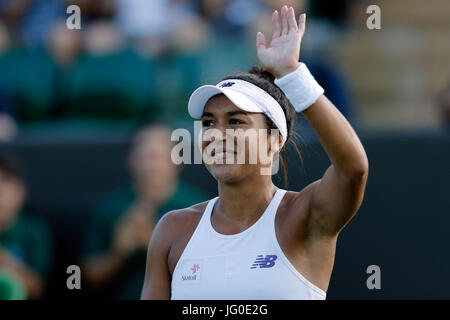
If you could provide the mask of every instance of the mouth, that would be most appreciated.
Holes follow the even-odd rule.
[[[222,151],[218,151],[217,154],[214,150],[211,155],[214,160],[222,160],[230,158],[233,158],[236,153],[234,152]]]
[[[225,146],[216,146],[218,147],[212,149],[210,155],[210,157],[213,161],[218,162],[222,162],[224,163],[226,159],[234,159],[235,155],[237,155],[237,151],[236,148],[227,149]]]

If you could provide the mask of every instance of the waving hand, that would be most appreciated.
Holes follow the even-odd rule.
[[[267,70],[279,78],[289,73],[297,68],[299,63],[300,47],[305,28],[306,15],[304,13],[299,16],[299,25],[297,26],[294,9],[292,7],[282,6],[280,15],[276,9],[272,16],[272,25],[273,33],[271,42],[269,47],[266,46],[266,40],[264,34],[258,31],[256,38],[256,44],[257,54],[260,64]]]

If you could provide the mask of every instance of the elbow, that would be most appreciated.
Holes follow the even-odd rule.
[[[352,156],[342,160],[344,164],[341,168],[341,174],[346,180],[354,182],[358,182],[365,181],[367,178],[369,170],[369,162],[367,156],[364,151],[357,154],[353,154]]]
[[[351,180],[358,181],[366,181],[369,171],[369,162],[366,154],[364,152],[357,160],[352,167],[351,173],[350,176]]]

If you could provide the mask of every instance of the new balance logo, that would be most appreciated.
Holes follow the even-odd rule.
[[[222,84],[218,87],[230,87],[236,83],[234,82],[226,82]]]
[[[261,268],[270,268],[274,266],[275,265],[275,261],[277,258],[277,256],[275,255],[266,255],[265,257],[262,255],[257,255],[257,257],[255,261],[250,268],[250,269]]]

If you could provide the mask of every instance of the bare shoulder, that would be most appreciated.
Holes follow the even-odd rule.
[[[180,239],[184,239],[191,234],[197,225],[207,205],[208,201],[207,201],[184,208],[170,211],[164,214],[159,220],[155,227],[150,243],[150,247],[157,247],[159,252],[169,255],[172,251],[172,247],[174,243],[179,243]]]
[[[203,202],[190,207],[177,210],[169,211],[161,217],[155,227],[148,248],[147,260],[145,277],[143,290],[141,296],[142,299],[170,299],[170,287],[171,275],[173,271],[173,262],[174,252],[179,252],[180,250],[174,250],[180,242],[180,239],[186,238],[186,234],[193,228],[195,229],[196,224],[200,218],[208,202]]]
[[[156,245],[165,247],[165,255],[167,258],[167,266],[171,275],[180,257],[196,228],[203,214],[208,203],[207,201],[185,208],[171,211],[166,213],[160,220],[155,228],[157,240],[155,240]]]
[[[192,225],[197,224],[206,207],[208,201],[206,201],[184,208],[170,211],[164,214],[158,222],[155,228],[155,232],[167,234],[167,236],[171,236],[175,238]]]
[[[191,223],[201,217],[202,214],[206,207],[209,200],[184,208],[170,211],[163,215],[159,222],[166,227],[174,228],[181,227],[185,228],[187,224]]]
[[[287,191],[280,206],[285,210],[292,212],[296,212],[297,215],[301,214],[305,218],[307,218],[309,212],[309,208],[312,196],[315,189],[319,181],[315,181],[302,189],[302,190],[298,192],[294,191]]]

